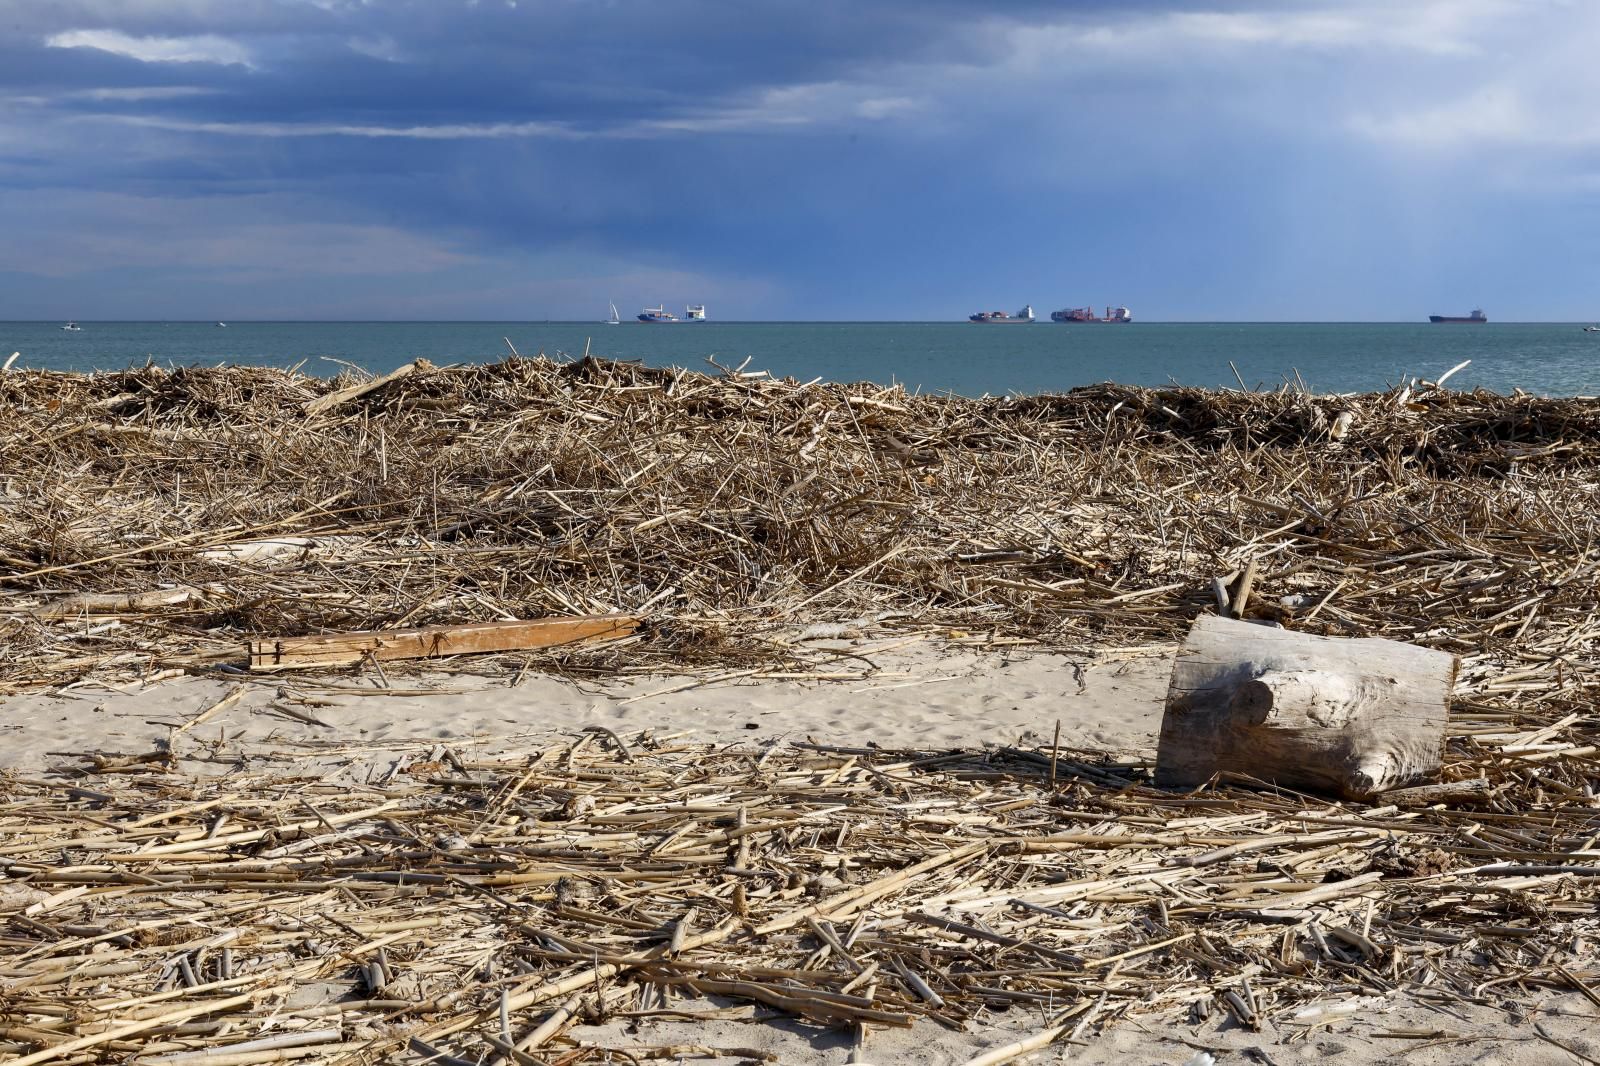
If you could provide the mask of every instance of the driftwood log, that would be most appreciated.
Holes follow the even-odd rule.
[[[1439,767],[1449,694],[1455,682],[1458,661],[1450,654],[1383,639],[1322,637],[1213,616],[1197,619],[1174,665],[1158,748],[1157,784],[1175,787],[1198,786],[1219,773],[1239,774],[1285,786],[1358,798],[1421,781]]]

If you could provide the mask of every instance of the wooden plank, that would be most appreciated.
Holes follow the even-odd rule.
[[[557,617],[532,620],[373,631],[357,631],[310,636],[252,640],[247,643],[251,671],[269,671],[350,665],[370,657],[380,660],[423,658],[550,647],[588,640],[629,635],[638,627],[637,617],[613,613],[609,615]]]
[[[1356,799],[1418,781],[1439,768],[1449,695],[1459,666],[1453,655],[1384,639],[1322,637],[1213,616],[1197,619],[1174,665],[1159,742],[1156,779],[1159,785],[1185,788],[1202,784],[1220,771]]]

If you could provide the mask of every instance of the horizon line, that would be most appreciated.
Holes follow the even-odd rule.
[[[1043,319],[1003,324],[1071,325],[1418,325],[1422,324],[1541,325],[1577,325],[1593,323],[1600,319],[1497,319],[1476,323],[1435,323],[1419,319],[1140,319],[1125,323],[1058,323]],[[613,325],[603,320],[540,318],[517,319],[477,318],[261,318],[239,317],[225,321],[240,324],[410,325],[431,324],[474,325],[560,325],[564,326]],[[649,323],[625,320],[616,325],[632,326],[665,325],[982,325],[964,318],[955,319],[712,319],[666,323]],[[0,319],[0,325],[52,325],[62,322],[101,324],[123,324],[216,325],[225,319],[155,318],[44,318],[36,319]]]

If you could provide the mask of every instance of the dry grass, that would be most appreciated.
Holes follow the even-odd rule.
[[[245,1055],[215,1063],[273,1062],[286,1049],[332,1063],[387,1061],[398,1055],[543,1064],[675,1057],[686,1052],[622,1030],[561,1034],[576,1022],[677,1016],[747,1020],[776,1012],[821,1026],[854,1026],[871,1051],[870,1030],[929,1020],[958,1030],[968,1022],[1082,1036],[1127,1016],[1265,1028],[1292,1040],[1402,991],[1445,1012],[1600,984],[1592,942],[1600,933],[1594,750],[1550,744],[1550,731],[1517,732],[1506,715],[1467,714],[1455,723],[1450,772],[1490,780],[1471,805],[1337,804],[1281,791],[1151,789],[1142,767],[1016,749],[894,752],[776,744],[712,747],[592,733],[542,749],[493,759],[423,749],[364,786],[322,784],[292,769],[338,745],[255,753],[255,770],[222,778],[181,775],[159,760],[94,761],[73,781],[11,777],[0,813],[0,914],[0,1052],[68,1061],[214,1062],[162,1057],[205,1052]],[[725,1047],[704,1057],[759,1058]]]
[[[630,670],[796,659],[806,628],[954,629],[1063,647],[1174,638],[1254,561],[1248,615],[1311,631],[1408,639],[1464,656],[1443,781],[1476,784],[1444,804],[1414,795],[1343,804],[1229,782],[1184,794],[1149,787],[1147,766],[1005,748],[951,752],[683,746],[648,736],[580,740],[490,761],[441,750],[366,786],[331,786],[293,772],[326,750],[260,752],[248,773],[212,779],[178,773],[174,750],[96,762],[66,776],[0,778],[0,1050],[33,1061],[104,1061],[206,1050],[187,1065],[317,1059],[361,1063],[404,1053],[537,1064],[689,1053],[641,1044],[590,1045],[563,1033],[577,1016],[661,1011],[663,993],[718,996],[834,1026],[1025,1017],[1047,1035],[1084,1034],[1127,1014],[1213,1013],[1242,1025],[1320,1026],[1305,1005],[1406,992],[1438,1004],[1498,1004],[1502,990],[1593,990],[1600,776],[1595,743],[1600,404],[1432,389],[1339,398],[1104,386],[1055,397],[973,400],[586,361],[515,360],[493,366],[419,370],[313,415],[308,403],[355,383],[249,369],[0,374],[0,677],[11,689],[228,668],[247,636],[626,610],[648,619],[641,637],[540,659],[548,668]],[[301,537],[276,555],[250,545]]]
[[[306,405],[348,384],[264,369],[139,369],[89,376],[32,371],[1,374],[0,685],[19,686],[212,666],[239,658],[244,637],[620,610],[644,614],[650,625],[632,644],[546,658],[546,664],[621,670],[793,656],[787,636],[808,623],[954,628],[1034,639],[1057,647],[1174,638],[1216,599],[1211,580],[1258,562],[1250,613],[1316,632],[1392,636],[1465,654],[1468,679],[1566,700],[1590,691],[1600,619],[1596,592],[1600,403],[1415,388],[1351,397],[1100,386],[1058,396],[974,400],[917,396],[869,385],[799,384],[739,373],[716,376],[592,360],[565,365],[541,359],[419,371],[313,416]],[[141,607],[71,597],[176,588],[193,591],[187,603]],[[237,545],[300,537],[273,557],[241,555]]]

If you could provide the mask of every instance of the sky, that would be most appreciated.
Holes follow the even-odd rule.
[[[1290,0],[1177,4],[1155,0],[748,0],[0,0],[0,319],[597,319],[613,300],[627,317],[644,305],[706,303],[714,320],[956,320],[977,309],[1125,304],[1145,320],[1403,320],[1484,307],[1494,320],[1594,320],[1600,312],[1600,5],[1592,0]]]

